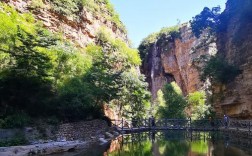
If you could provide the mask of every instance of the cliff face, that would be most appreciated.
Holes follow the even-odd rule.
[[[167,83],[174,81],[179,85],[182,90],[184,95],[191,93],[200,89],[204,87],[204,83],[200,82],[198,67],[202,66],[201,60],[206,56],[212,55],[216,53],[216,43],[212,42],[203,35],[203,36],[197,39],[192,33],[190,28],[187,24],[183,24],[179,30],[181,38],[171,39],[169,36],[158,38],[156,42],[152,44],[147,56],[143,64],[142,70],[144,74],[145,74],[150,85],[150,89],[152,93],[153,100],[155,100],[157,96],[157,91],[163,87]]]
[[[28,12],[28,11],[32,12],[37,20],[42,21],[44,26],[51,31],[63,34],[64,37],[78,44],[83,47],[90,43],[94,42],[97,31],[102,27],[104,27],[108,29],[114,37],[119,38],[126,42],[128,41],[127,34],[113,22],[109,21],[101,15],[93,15],[87,8],[83,8],[78,14],[78,20],[73,18],[62,15],[53,11],[51,4],[47,1],[43,1],[45,6],[42,8],[32,8],[31,3],[32,5],[32,0],[5,0],[5,2],[13,6],[20,12]],[[109,14],[107,11],[103,14]],[[105,6],[101,6],[99,7],[105,8]],[[105,5],[104,3],[100,5]]]
[[[171,39],[169,36],[165,37],[159,37],[156,42],[152,44],[147,54],[148,54],[143,64],[142,71],[146,75],[153,97],[153,101],[157,96],[157,91],[163,87],[163,85],[172,81],[176,81],[183,91],[184,95],[206,87],[205,84],[200,81],[198,67],[202,67],[204,58],[217,52],[218,51],[217,55],[219,55],[226,60],[237,67],[241,70],[241,74],[236,77],[233,81],[226,84],[209,84],[213,93],[212,100],[215,111],[220,118],[223,114],[227,114],[231,117],[237,118],[252,119],[252,113],[252,43],[252,0],[246,0],[241,1],[233,0],[228,0],[227,2],[225,11],[220,15],[221,24],[215,40],[204,38],[204,35],[197,39],[192,33],[189,27],[185,25],[180,28],[181,37],[176,39]]]
[[[226,9],[221,15],[222,29],[220,33],[218,33],[217,37],[218,55],[222,55],[228,62],[233,64],[238,67],[243,72],[233,81],[224,86],[218,85],[213,85],[214,97],[213,96],[215,109],[219,115],[223,115],[225,113],[232,117],[243,118],[252,118],[252,59],[252,0],[244,0],[240,1],[232,0],[228,0],[227,4]]]

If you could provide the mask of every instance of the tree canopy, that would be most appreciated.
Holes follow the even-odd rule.
[[[147,90],[147,85],[144,81],[145,77],[138,72],[137,67],[141,62],[138,51],[129,47],[125,42],[114,38],[104,28],[98,31],[95,43],[91,44],[84,48],[82,48],[66,39],[43,28],[41,24],[35,20],[31,13],[19,13],[13,8],[1,2],[0,9],[0,30],[2,33],[0,35],[0,104],[1,108],[0,113],[0,127],[10,127],[14,125],[22,126],[27,122],[29,118],[46,118],[53,117],[63,121],[72,121],[99,118],[103,117],[103,104],[107,103],[112,105],[111,101],[119,101],[114,107],[121,107],[122,116],[130,118],[136,117],[141,118],[148,107],[150,96]],[[12,123],[10,119],[15,119],[19,124]],[[16,120],[18,118],[24,120]]]

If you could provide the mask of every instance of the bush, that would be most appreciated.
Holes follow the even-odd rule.
[[[84,8],[88,9],[91,12],[95,15],[99,15],[103,17],[109,21],[113,22],[116,26],[124,32],[126,33],[126,29],[122,22],[120,20],[119,14],[116,12],[113,6],[110,2],[109,0],[80,0],[80,2]],[[104,6],[106,7],[103,7]]]
[[[25,138],[24,134],[19,133],[17,134],[16,134],[14,138],[10,139],[2,140],[0,140],[0,147],[3,147],[16,146],[24,145],[28,144],[28,140]]]
[[[35,9],[40,8],[44,8],[45,7],[45,3],[44,5],[43,0],[32,0],[30,6],[31,4],[31,8]]]
[[[53,7],[52,8],[54,11],[60,14],[67,16],[75,16],[77,12],[79,12],[80,11],[79,6],[79,0],[50,0],[51,3]]]
[[[203,68],[203,70],[201,76],[201,80],[204,81],[208,78],[213,82],[226,84],[227,83],[233,81],[235,77],[241,73],[241,72],[238,67],[235,66],[230,64],[225,60],[220,58],[217,56],[212,56],[210,59]]]
[[[0,126],[3,128],[21,128],[27,125],[30,121],[30,119],[28,115],[24,113],[18,113],[16,114],[7,116],[6,118],[1,120],[0,122]]]

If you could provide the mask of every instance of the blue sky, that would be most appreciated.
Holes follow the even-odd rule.
[[[129,34],[129,38],[132,42],[134,47],[138,46],[142,39],[149,35],[151,33],[159,31],[163,27],[172,26],[177,24],[179,19],[182,23],[189,21],[193,17],[201,12],[205,6],[210,7],[214,7],[220,5],[223,10],[225,7],[226,0],[110,0],[119,14],[121,19],[126,26]]]

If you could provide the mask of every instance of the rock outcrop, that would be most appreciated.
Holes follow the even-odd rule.
[[[150,49],[144,62],[142,68],[143,73],[145,74],[150,85],[150,89],[153,96],[153,101],[157,96],[157,91],[163,87],[163,85],[172,81],[176,81],[183,91],[184,95],[206,87],[199,79],[199,70],[196,69],[202,66],[202,62],[200,60],[207,56],[214,54],[218,51],[217,55],[226,60],[230,64],[232,64],[239,68],[241,72],[234,80],[225,84],[216,84],[216,82],[210,85],[213,95],[211,99],[217,116],[221,117],[225,114],[229,115],[231,118],[252,119],[252,48],[252,0],[246,0],[241,1],[233,0],[228,0],[226,4],[226,8],[220,16],[221,24],[217,32],[216,39],[204,38],[204,34],[199,38],[195,38],[190,29],[187,25],[184,25],[180,28],[181,38],[171,39],[169,36],[165,37],[159,37],[156,42],[152,44]]]
[[[237,76],[235,80],[225,85],[213,85],[214,95],[214,103],[215,109],[219,115],[228,114],[230,117],[248,119],[252,119],[252,54],[252,0],[244,0],[240,1],[234,0],[228,0],[227,5],[225,11],[221,14],[222,29],[220,33],[218,33],[217,38],[218,55],[222,56],[231,64],[233,64],[238,67],[243,72]]]
[[[149,51],[145,60],[142,67],[142,72],[146,75],[148,83],[149,82],[153,100],[155,100],[157,96],[157,91],[163,87],[167,83],[174,81],[179,85],[182,90],[184,95],[198,90],[205,86],[200,80],[198,67],[203,65],[200,60],[206,56],[212,55],[216,53],[216,44],[210,39],[206,37],[207,34],[203,35],[199,38],[196,38],[193,34],[189,25],[184,23],[179,30],[180,34],[179,38],[172,39],[169,35],[165,37],[164,36],[157,39],[155,43],[151,45],[150,51]]]
[[[78,20],[72,17],[68,17],[57,13],[53,11],[52,7],[49,2],[45,1],[45,7],[41,8],[32,8],[31,6],[32,0],[3,0],[7,3],[15,7],[18,11],[23,13],[30,11],[35,16],[36,20],[41,21],[46,28],[51,31],[54,32],[63,34],[64,37],[68,39],[74,43],[76,43],[82,47],[86,46],[86,45],[95,41],[95,37],[98,30],[103,27],[107,28],[111,33],[114,37],[122,39],[124,41],[128,42],[127,33],[126,33],[114,23],[112,21],[108,21],[103,15],[94,15],[86,8],[81,9],[80,13],[78,13]],[[105,6],[101,6],[99,7],[106,8]],[[109,14],[105,12],[104,14]]]

